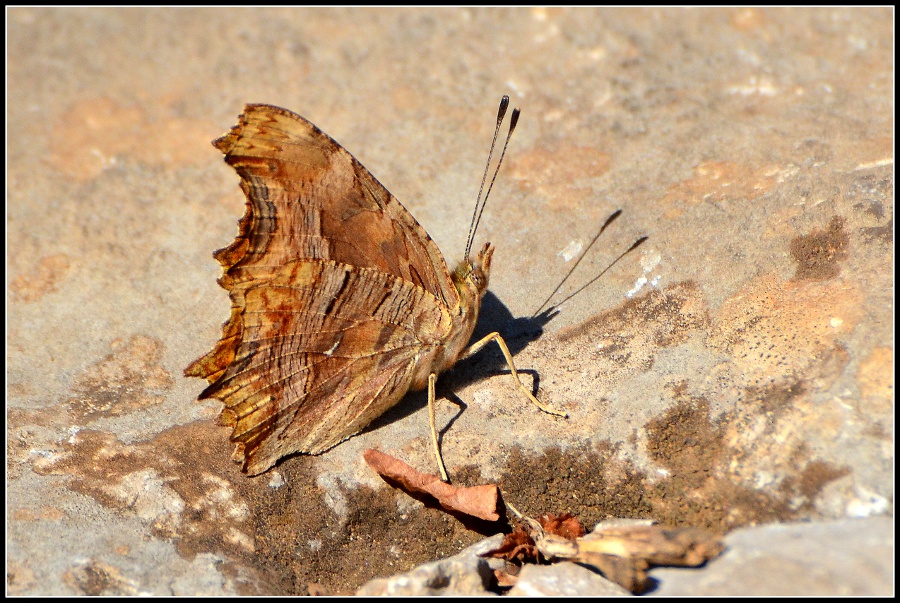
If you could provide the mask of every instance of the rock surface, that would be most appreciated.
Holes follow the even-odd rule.
[[[204,383],[182,377],[183,368],[215,343],[230,307],[211,253],[233,241],[244,203],[235,175],[209,142],[230,128],[246,101],[282,105],[311,119],[355,155],[414,215],[453,263],[459,261],[500,94],[508,93],[523,112],[475,242],[496,245],[490,289],[477,332],[501,331],[540,399],[569,413],[568,420],[548,416],[522,402],[497,349],[488,347],[438,379],[438,420],[445,461],[456,484],[498,483],[507,500],[528,515],[573,512],[588,526],[610,517],[643,517],[728,532],[753,524],[892,516],[894,483],[893,189],[894,67],[893,11],[889,8],[695,9],[143,9],[14,7],[8,10],[7,317],[7,592],[20,595],[353,593],[367,582],[457,554],[483,536],[387,487],[362,461],[362,450],[379,448],[422,470],[434,470],[423,393],[412,394],[367,431],[320,456],[288,458],[268,473],[249,480],[231,463],[227,429],[216,425],[218,404],[194,402]],[[589,281],[641,236],[650,237],[551,317],[537,313],[608,217],[623,209],[556,296],[557,303]]]
[[[749,593],[759,596],[889,596],[893,591],[894,524],[891,518],[876,518],[789,524],[773,524],[736,530],[724,539],[727,549],[721,556],[699,568],[655,568],[649,573],[656,584],[645,596],[740,596]],[[487,587],[488,564],[474,556],[495,547],[499,539],[495,536],[469,548],[455,557],[423,565],[408,573],[371,581],[358,591],[358,595],[428,595],[441,594],[492,595],[498,589]],[[524,565],[515,585],[506,593],[510,596],[623,596],[631,593],[591,570],[575,563],[562,562],[549,565]]]
[[[894,589],[894,523],[892,518],[878,517],[874,518],[791,524],[776,524],[736,530],[726,537],[727,552],[700,571],[690,571],[684,568],[660,568],[652,571],[651,576],[658,581],[659,587],[650,595],[669,596],[740,596],[750,593],[759,596],[890,596]]]
[[[444,559],[424,564],[408,572],[387,578],[381,578],[370,581],[357,591],[356,595],[371,596],[475,596],[491,594],[490,590],[493,570],[503,567],[504,563],[498,560],[481,558],[479,555],[498,547],[503,538],[497,535],[470,546],[458,554]]]

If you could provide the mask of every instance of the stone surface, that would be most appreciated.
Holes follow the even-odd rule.
[[[365,432],[319,457],[292,457],[256,479],[243,477],[229,460],[228,430],[216,424],[217,403],[194,403],[204,383],[181,377],[183,368],[215,342],[229,308],[211,252],[233,241],[244,202],[235,176],[209,142],[233,125],[244,102],[271,102],[305,115],[351,151],[420,221],[452,263],[459,259],[500,95],[508,92],[523,113],[476,238],[496,245],[491,287],[477,332],[503,332],[527,378],[539,378],[539,398],[570,413],[568,421],[545,415],[520,400],[497,349],[487,348],[438,380],[438,418],[445,462],[457,484],[498,482],[506,499],[528,514],[572,512],[588,526],[608,517],[643,517],[726,532],[750,524],[893,515],[894,461],[893,213],[894,41],[891,8],[737,9],[137,9],[16,7],[8,10],[7,347],[7,587],[11,595],[352,593],[369,581],[453,555],[482,538],[458,522],[389,488],[363,464],[362,451],[377,447],[421,469],[433,469],[424,394],[415,394]],[[608,217],[623,210],[557,295],[559,301],[597,275],[639,236],[650,238],[552,316],[534,316]]]
[[[563,562],[549,566],[529,565],[523,567],[516,583],[509,591],[508,596],[629,596],[629,592],[594,572],[577,564],[568,562]]]
[[[872,518],[788,524],[772,524],[739,529],[725,537],[726,552],[700,568],[661,567],[649,570],[655,585],[645,596],[889,596],[894,590],[894,524],[892,518]],[[491,595],[493,590],[485,588],[490,571],[485,560],[475,556],[496,547],[501,538],[493,537],[470,547],[455,557],[422,565],[411,572],[369,582],[356,594],[375,595],[425,595],[444,594]],[[631,593],[597,573],[575,563],[562,562],[549,565],[524,565],[515,585],[506,593],[510,596],[623,596]]]
[[[892,596],[894,589],[894,523],[892,518],[871,518],[809,523],[770,525],[736,530],[725,539],[729,550],[701,570],[682,568],[658,568],[651,571],[651,576],[658,581],[658,588],[650,596],[738,596],[750,594],[760,596]]]
[[[370,581],[357,591],[357,595],[372,596],[475,596],[492,594],[489,590],[493,576],[493,569],[503,568],[504,564],[502,560],[482,558],[478,555],[499,547],[503,536],[497,535],[468,547],[457,555],[422,565],[409,572],[386,578],[381,578]]]

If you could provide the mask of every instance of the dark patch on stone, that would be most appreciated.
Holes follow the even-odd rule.
[[[343,523],[328,507],[311,470],[299,470],[295,459],[281,468],[286,484],[256,501],[254,508],[258,550],[256,563],[289,576],[292,592],[279,594],[308,594],[311,584],[320,592],[332,594],[351,594],[368,580],[407,571],[423,563],[455,554],[468,545],[478,541],[483,536],[466,530],[458,521],[437,510],[417,506],[403,515],[398,509],[398,499],[406,495],[388,488],[373,489],[365,486],[357,489],[342,488],[347,504],[347,517]],[[480,483],[480,473],[470,468],[455,472],[454,482],[461,485]]]
[[[875,241],[892,246],[894,234],[893,201],[893,178],[870,174],[861,177],[851,182],[848,188],[848,197],[860,200],[853,204],[854,208],[868,224],[862,227],[858,231],[866,241]]]
[[[831,220],[827,229],[823,230],[814,230],[811,234],[795,237],[790,244],[791,255],[798,264],[794,279],[820,281],[835,278],[840,272],[840,262],[846,261],[850,238],[844,228],[845,222],[844,217],[835,216]]]
[[[566,512],[577,516],[589,531],[599,521],[611,518],[650,518],[652,509],[646,494],[646,476],[628,463],[618,459],[612,446],[603,445],[593,448],[585,445],[564,450],[551,448],[537,455],[529,455],[518,449],[511,450],[506,470],[498,482],[505,499],[523,513],[533,517],[546,513],[560,514]]]
[[[89,596],[94,596],[118,594],[117,584],[103,567],[93,562],[91,562],[73,574],[73,581],[83,593]]]
[[[667,413],[648,422],[645,426],[648,436],[647,449],[653,460],[667,470],[668,475],[649,487],[654,520],[677,526],[698,526],[723,533],[744,525],[781,521],[795,517],[783,502],[763,491],[751,489],[729,476],[728,466],[736,453],[724,443],[725,425],[722,420],[712,421],[709,415],[709,405],[705,399],[683,397]]]
[[[677,345],[686,340],[690,332],[708,325],[709,321],[705,306],[702,302],[702,293],[698,285],[692,281],[683,281],[660,290],[652,289],[621,304],[615,308],[601,313],[576,326],[563,329],[556,335],[561,342],[584,336],[585,332],[603,329],[610,332],[633,331],[642,326],[658,324],[659,328],[654,329],[653,340],[661,347]],[[605,346],[606,354],[614,354],[615,346]]]
[[[691,401],[681,401],[667,411],[663,416],[650,420],[645,426],[648,441],[647,450],[652,460],[672,471],[686,470],[692,473],[708,473],[712,467],[720,464],[725,452],[722,428],[709,420],[709,404],[702,397]]]
[[[802,382],[795,381],[786,383],[780,382],[761,387],[748,387],[741,401],[746,404],[754,404],[756,409],[761,413],[770,413],[776,416],[781,414],[790,407],[792,400],[806,392],[806,388]]]
[[[891,218],[884,226],[874,227],[868,227],[860,229],[860,233],[866,238],[872,240],[878,240],[886,244],[890,244],[893,243],[894,228],[893,224],[894,220],[892,216]]]
[[[851,473],[850,469],[846,467],[836,467],[829,463],[819,460],[813,460],[807,464],[799,474],[787,477],[781,484],[779,489],[792,501],[792,505],[798,511],[810,513],[814,511],[814,500],[821,493],[825,486],[834,481]]]
[[[879,220],[883,219],[885,214],[883,203],[876,200],[868,199],[853,205],[854,209],[874,217]]]
[[[679,345],[687,341],[693,333],[706,331],[710,323],[709,313],[700,287],[691,280],[673,284],[661,290],[652,289],[627,301],[615,308],[601,313],[579,325],[563,329],[554,335],[554,339],[564,345],[576,342],[571,352],[579,357],[579,362],[589,363],[605,381],[617,382],[633,374],[650,370],[660,349]],[[569,359],[562,355],[559,360],[563,364]]]
[[[739,462],[747,452],[729,447],[725,439],[728,434],[738,432],[744,428],[744,423],[755,421],[754,417],[764,416],[769,426],[789,408],[793,400],[805,392],[804,384],[796,383],[788,386],[765,388],[750,392],[739,408],[712,419],[708,402],[704,398],[688,396],[683,386],[676,386],[674,393],[677,403],[662,416],[653,419],[645,425],[648,438],[647,448],[652,460],[668,470],[668,476],[654,484],[649,495],[653,510],[653,518],[667,524],[701,526],[722,532],[746,525],[796,520],[815,516],[814,500],[828,483],[849,473],[848,469],[836,468],[824,461],[809,458],[810,452],[800,448],[793,453],[797,472],[784,478],[775,489],[757,489],[750,487],[733,475],[729,467]]]

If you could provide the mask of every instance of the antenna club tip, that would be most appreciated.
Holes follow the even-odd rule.
[[[514,130],[517,124],[520,114],[519,108],[515,108],[511,116],[510,127],[510,134]]]
[[[509,96],[504,95],[501,100],[498,110],[497,119],[497,127],[499,127],[505,117],[509,104]]]

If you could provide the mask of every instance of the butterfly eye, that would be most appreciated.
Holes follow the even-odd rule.
[[[477,291],[482,291],[487,287],[486,278],[484,272],[479,268],[475,268],[471,273],[469,279],[471,283]]]

